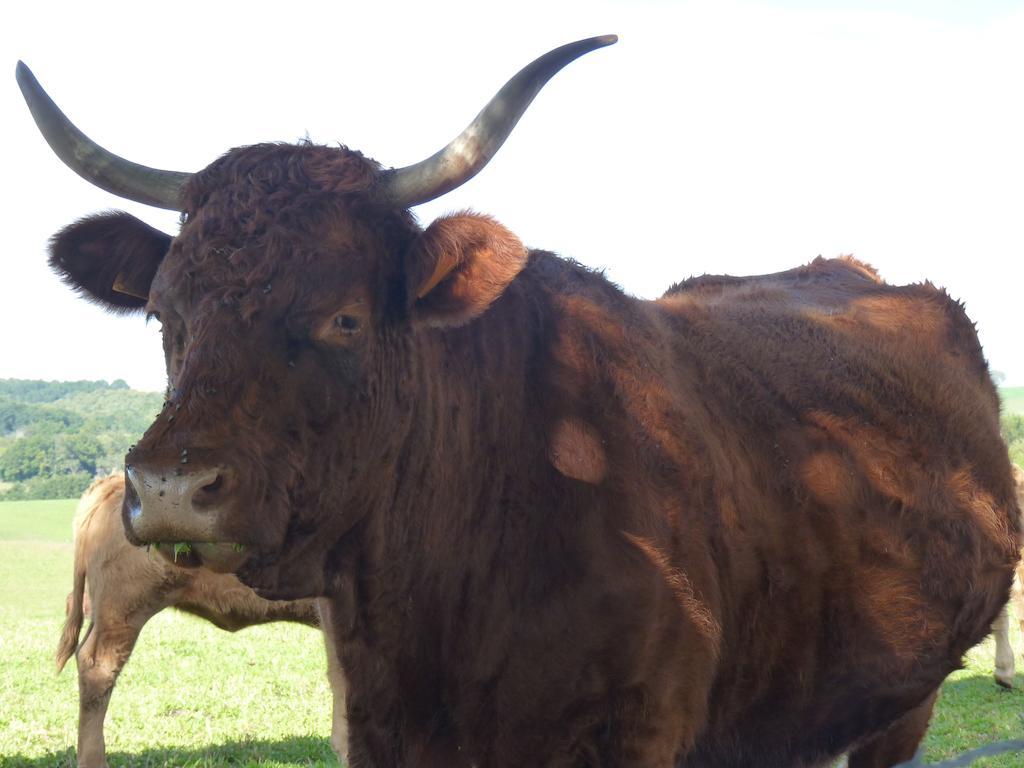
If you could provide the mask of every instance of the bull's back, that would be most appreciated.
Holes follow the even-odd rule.
[[[984,637],[1005,596],[1017,550],[1018,521],[1011,470],[999,432],[998,403],[973,327],[958,304],[930,286],[891,287],[853,261],[820,261],[799,270],[754,279],[704,278],[677,287],[656,304],[670,333],[682,408],[693,426],[687,449],[704,457],[715,501],[708,527],[715,532],[723,602],[723,650],[711,703],[717,715],[694,764],[732,764],[720,745],[732,743],[742,722],[751,762],[772,754],[784,762],[830,748],[825,742],[788,745],[778,739],[802,732],[845,736],[868,731],[924,699],[960,661],[963,652]]]

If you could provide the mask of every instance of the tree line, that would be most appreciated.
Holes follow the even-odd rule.
[[[94,478],[122,469],[124,455],[130,445],[136,442],[162,407],[163,394],[131,390],[123,380],[61,382],[12,379],[0,379],[0,500],[78,497]],[[1004,413],[1001,426],[1013,460],[1024,467],[1024,414]]]
[[[74,498],[81,494],[93,479],[121,469],[127,448],[141,436],[162,406],[163,394],[131,390],[124,381],[76,381],[70,382],[0,379],[0,500],[54,498]]]

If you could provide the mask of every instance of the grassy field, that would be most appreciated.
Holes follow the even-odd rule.
[[[307,628],[276,624],[228,634],[194,618],[168,610],[154,618],[147,626],[115,689],[107,719],[107,746],[111,765],[135,768],[249,766],[273,767],[336,765],[327,740],[330,730],[330,695],[319,634]],[[64,599],[71,585],[70,522],[74,501],[0,503],[0,659],[0,765],[4,768],[73,768],[77,724],[77,687],[73,660],[59,677],[54,674],[53,656],[63,617]],[[927,740],[926,760],[934,762],[994,741],[1023,737],[1024,692],[999,689],[991,680],[993,645],[988,641],[969,653],[967,668],[953,675],[945,685]],[[1019,768],[1023,758],[1018,754],[977,761],[976,768]],[[1024,675],[1017,674],[1017,686],[1024,686]],[[1023,648],[1020,636],[1015,634],[1016,648]]]
[[[181,766],[208,768],[216,766],[304,766],[337,765],[329,746],[331,700],[320,633],[305,627],[279,624],[254,627],[232,635],[188,615],[166,610],[148,623],[114,691],[107,717],[106,740],[111,765],[138,768]],[[0,502],[0,659],[0,767],[73,768],[77,731],[77,685],[74,661],[58,677],[54,672],[54,654],[62,622],[65,597],[71,586],[70,522],[75,501]]]

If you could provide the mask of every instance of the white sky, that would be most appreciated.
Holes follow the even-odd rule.
[[[447,197],[416,210],[424,224],[442,212],[466,207],[495,215],[531,246],[548,248],[597,268],[637,296],[656,297],[672,282],[699,273],[759,274],[789,268],[816,257],[851,253],[875,266],[893,284],[930,279],[967,303],[993,368],[1024,386],[1024,347],[1021,343],[1024,259],[1024,2],[848,2],[640,2],[636,0],[516,2],[224,2],[179,0],[173,3],[19,3],[0,6],[0,62],[7,73],[0,91],[4,279],[0,282],[0,377],[123,379],[139,389],[163,389],[163,364],[155,325],[111,316],[73,296],[45,267],[45,240],[74,219],[102,209],[123,208],[173,234],[177,216],[117,199],[81,180],[55,158],[35,129],[14,80],[14,64],[21,57],[77,126],[109,149],[141,163],[176,170],[197,170],[231,147],[265,140],[343,142],[390,165],[405,165],[431,154],[461,130],[505,80],[532,58],[562,43],[597,34],[617,33],[621,42],[569,64],[541,93],[501,152],[481,175]]]

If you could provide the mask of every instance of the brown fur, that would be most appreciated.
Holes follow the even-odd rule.
[[[126,542],[120,516],[124,490],[124,476],[113,476],[95,481],[81,498],[74,520],[74,587],[67,600],[67,615],[56,657],[58,673],[77,649],[80,707],[77,762],[80,768],[106,766],[103,722],[116,679],[131,653],[140,631],[148,620],[169,606],[199,616],[232,633],[248,626],[276,621],[292,621],[315,627],[321,626],[317,600],[268,601],[258,597],[232,575],[216,574],[204,569],[183,569]],[[333,641],[328,630],[329,672],[336,708],[332,744],[341,758],[345,751],[344,680],[334,660]],[[79,647],[83,614],[90,615],[90,625]]]
[[[677,286],[657,302],[636,301],[594,272],[538,250],[516,265],[517,239],[491,220],[465,214],[438,237],[380,201],[378,165],[344,148],[265,145],[234,150],[194,177],[185,192],[185,222],[152,280],[148,309],[161,315],[171,385],[167,407],[126,460],[139,471],[220,474],[161,529],[169,540],[191,540],[214,521],[218,541],[244,543],[249,554],[238,575],[265,597],[326,597],[350,682],[351,763],[358,768],[393,766],[809,766],[851,749],[855,763],[886,766],[914,749],[939,684],[983,635],[1006,597],[1018,551],[1018,515],[1008,457],[998,429],[998,399],[972,326],[961,307],[930,285],[888,287],[871,269],[845,258],[755,278],[704,278]],[[366,326],[340,344],[322,343],[324,325],[343,308],[367,300]],[[130,537],[149,518],[129,491],[124,516]],[[56,238],[60,247],[81,248],[84,235],[73,226]]]

